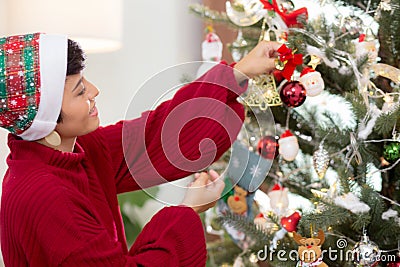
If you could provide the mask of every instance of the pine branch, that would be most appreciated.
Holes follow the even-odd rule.
[[[252,241],[253,239],[255,244],[268,244],[271,237],[267,233],[260,229],[251,221],[246,217],[227,211],[226,213],[221,216],[217,218],[217,222],[221,224],[221,225],[226,224],[227,224],[233,227],[238,230],[242,231],[245,235],[249,237],[250,237]]]

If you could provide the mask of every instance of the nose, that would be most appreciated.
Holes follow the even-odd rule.
[[[308,247],[307,245],[307,249],[309,249],[313,247],[309,245]]]
[[[99,89],[93,84],[89,82],[88,83],[89,88],[88,97],[90,99],[94,99],[97,95],[98,97],[99,91]]]

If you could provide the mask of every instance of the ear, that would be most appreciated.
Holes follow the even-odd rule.
[[[302,245],[302,244],[301,240],[305,240],[304,239],[301,235],[296,232],[293,232],[293,237],[296,243],[300,245]]]
[[[321,240],[317,238],[313,238],[313,239],[315,243],[315,245],[322,245],[321,242]]]
[[[320,241],[319,245],[322,245],[323,244],[325,240],[325,236],[323,230],[321,229],[319,229],[317,237]]]
[[[300,243],[303,245],[305,245],[307,241],[308,240],[304,238],[300,240]]]

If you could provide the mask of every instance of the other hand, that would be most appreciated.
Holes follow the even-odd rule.
[[[216,171],[210,169],[209,174],[205,172],[195,174],[195,180],[190,184],[183,200],[182,204],[190,207],[194,209],[197,213],[201,213],[214,206],[220,197],[225,185],[222,179]]]

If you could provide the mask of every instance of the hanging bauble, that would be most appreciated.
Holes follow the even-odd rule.
[[[367,55],[368,57],[368,62],[372,63],[377,61],[378,53],[377,44],[375,40],[366,40],[365,38],[365,34],[361,34],[357,41],[356,39],[355,42],[355,50],[357,59],[359,59]]]
[[[229,46],[229,47],[233,60],[236,62],[240,61],[249,51],[249,46],[247,42],[243,37],[242,30],[239,28],[237,37],[234,42],[232,42]]]
[[[251,107],[256,107],[261,110],[265,110],[272,106],[278,106],[282,105],[282,103],[278,92],[276,88],[275,79],[273,75],[269,75],[263,74],[265,75],[260,75],[250,79],[248,85],[248,89],[244,96],[244,100],[247,105]]]
[[[264,136],[259,140],[257,148],[258,149],[258,153],[264,158],[269,159],[274,159],[279,154],[278,149],[279,145],[276,138],[273,136]]]
[[[226,1],[226,14],[231,21],[233,23],[239,26],[245,27],[250,26],[256,23],[260,20],[266,15],[267,11],[264,9],[262,4],[258,0],[254,0],[240,1],[236,0],[231,3],[230,1]]]
[[[305,67],[302,72],[299,80],[304,87],[305,87],[307,96],[311,96],[312,97],[320,94],[324,89],[325,85],[320,73],[311,68]]]
[[[224,179],[225,185],[223,192],[221,194],[221,198],[226,204],[229,197],[234,195],[234,188],[233,190],[234,185],[232,184],[231,179],[229,179],[228,177]]]
[[[290,81],[285,83],[281,89],[280,93],[280,97],[283,103],[287,105],[289,107],[297,107],[304,103],[304,102],[306,98],[306,90],[302,84],[298,81]]]
[[[399,159],[400,157],[400,143],[398,142],[391,142],[393,143],[386,144],[384,147],[383,155],[386,160],[391,163],[393,163]]]
[[[400,250],[397,254],[396,259],[394,262],[389,262],[387,265],[387,267],[400,267]]]
[[[288,13],[294,11],[294,9],[295,7],[293,2],[289,0],[278,0],[277,2],[279,6],[280,11],[285,12],[283,13]]]
[[[354,263],[359,264],[356,266],[365,266],[370,267],[375,266],[378,262],[380,256],[380,252],[379,248],[374,242],[370,241],[368,236],[365,233],[364,235],[360,241],[356,243],[352,251],[352,255],[354,256]]]
[[[247,212],[247,201],[246,197],[248,193],[246,190],[236,185],[234,188],[234,195],[228,197],[227,202],[228,206],[232,212],[237,214],[242,215]]]
[[[329,165],[330,158],[329,157],[328,151],[323,147],[323,143],[322,142],[319,146],[318,150],[316,150],[313,154],[313,164],[314,168],[317,173],[319,178],[321,179],[324,177]]]
[[[297,139],[289,130],[286,130],[281,136],[281,137],[278,142],[279,144],[279,153],[285,160],[289,161],[293,161],[296,157],[298,153],[299,149],[299,147]]]
[[[283,228],[289,232],[291,232],[296,231],[298,223],[301,218],[301,216],[299,212],[295,211],[294,213],[289,216],[285,217],[282,217],[280,222]]]
[[[202,60],[207,62],[203,62],[201,66],[199,68],[197,72],[196,77],[200,77],[201,76],[206,72],[217,64],[222,59],[222,55],[223,45],[218,35],[216,34],[211,26],[206,27],[206,29],[207,33],[205,39],[202,43]],[[214,64],[211,62],[217,62]]]
[[[223,45],[218,35],[214,32],[213,33],[212,28],[209,33],[208,32],[205,38],[205,39],[202,43],[202,57],[204,61],[220,61],[222,57],[222,53]]]
[[[357,35],[361,33],[363,25],[363,22],[359,17],[352,15],[349,16],[344,18],[342,24],[342,32],[344,33],[348,33],[351,35]]]
[[[270,206],[275,212],[280,213],[281,213],[287,209],[289,204],[288,193],[288,189],[283,187],[278,184],[275,184],[272,189],[268,194],[268,196],[270,199]]]
[[[263,213],[259,213],[254,219],[253,221],[255,225],[256,225],[258,229],[264,230],[267,223],[267,219],[265,217]]]

